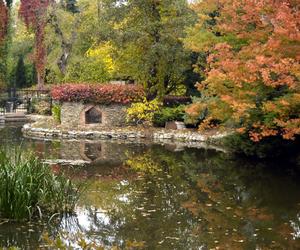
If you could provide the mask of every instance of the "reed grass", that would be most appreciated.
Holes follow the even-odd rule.
[[[76,203],[79,197],[79,188],[69,179],[60,174],[61,175],[55,175],[50,167],[44,164],[37,158],[33,154],[24,152],[19,149],[15,149],[11,151],[0,149],[0,217],[19,221],[24,220],[31,220],[37,217],[44,217],[48,218],[55,213],[68,213],[73,212]]]

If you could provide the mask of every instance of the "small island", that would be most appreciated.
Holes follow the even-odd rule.
[[[107,249],[124,250],[161,249],[166,250],[217,249],[300,249],[300,0],[52,0],[0,0],[0,249],[81,249],[86,250]]]

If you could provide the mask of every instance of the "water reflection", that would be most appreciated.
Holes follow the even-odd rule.
[[[297,169],[285,162],[285,168],[280,168],[280,162],[268,167],[262,162],[250,162],[243,159],[234,159],[225,154],[210,150],[200,150],[179,148],[171,144],[166,146],[139,144],[122,144],[114,142],[47,142],[31,140],[24,140],[24,147],[33,149],[42,158],[90,161],[90,164],[82,168],[76,168],[56,166],[55,170],[64,172],[78,181],[86,182],[88,189],[81,198],[74,216],[59,218],[46,228],[39,226],[29,243],[24,239],[29,237],[29,230],[20,230],[25,237],[17,236],[12,240],[5,230],[11,224],[4,224],[0,226],[1,235],[0,240],[2,245],[38,245],[42,232],[49,231],[54,235],[62,230],[74,235],[81,231],[87,240],[95,240],[100,244],[108,247],[117,246],[125,249],[128,242],[140,242],[139,247],[145,249],[202,249],[209,249],[219,247],[219,249],[300,249],[300,203],[299,174]],[[2,142],[16,144],[21,142],[15,139],[11,142],[7,128],[1,138]],[[11,130],[16,134],[17,130]]]

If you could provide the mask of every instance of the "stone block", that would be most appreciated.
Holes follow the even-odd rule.
[[[184,123],[182,122],[173,121],[171,122],[167,122],[165,126],[166,129],[177,130],[187,129],[186,128],[186,127]]]

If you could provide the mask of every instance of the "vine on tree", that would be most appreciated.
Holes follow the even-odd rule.
[[[2,42],[4,40],[7,33],[8,21],[9,16],[8,12],[8,8],[6,4],[5,4],[3,0],[0,0],[0,42]]]
[[[38,87],[43,89],[44,81],[44,75],[46,60],[46,50],[44,41],[45,37],[45,27],[47,23],[47,9],[52,0],[21,0],[21,6],[20,4],[19,14],[25,23],[27,27],[33,29],[35,36],[35,52],[33,57],[38,77]]]

